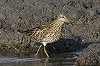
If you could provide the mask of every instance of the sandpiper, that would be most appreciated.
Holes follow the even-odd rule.
[[[28,36],[34,40],[36,42],[40,42],[41,44],[38,49],[35,55],[38,55],[39,51],[42,46],[44,46],[44,51],[47,56],[48,57],[49,57],[48,52],[47,54],[46,48],[45,48],[48,43],[51,43],[56,41],[60,38],[62,27],[64,23],[69,23],[68,19],[68,15],[66,13],[66,15],[62,13],[63,14],[61,14],[56,18],[58,19],[56,19],[52,22],[51,23],[46,25],[42,25],[38,27],[26,30],[25,31],[17,30],[19,32],[26,35],[27,36]]]

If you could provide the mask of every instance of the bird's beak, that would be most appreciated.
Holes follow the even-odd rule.
[[[64,23],[68,25],[69,23],[69,21],[67,21]]]

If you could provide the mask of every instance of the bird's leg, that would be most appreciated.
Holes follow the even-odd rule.
[[[44,51],[47,56],[48,58],[49,56],[46,50],[45,45],[44,47]]]
[[[40,45],[35,55],[37,56],[41,47],[43,46],[41,45]]]

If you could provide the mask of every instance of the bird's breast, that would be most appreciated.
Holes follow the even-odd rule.
[[[45,36],[42,41],[44,42],[51,43],[58,40],[61,34],[59,33],[61,32],[56,31],[58,32],[51,32],[45,35]]]

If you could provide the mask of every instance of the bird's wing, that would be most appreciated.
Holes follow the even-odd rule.
[[[47,25],[41,25],[43,26],[39,26],[35,28],[29,29],[28,29],[24,31],[16,30],[19,32],[26,35],[27,36],[31,37],[32,39],[38,41],[42,40],[45,36],[46,33],[47,35],[47,31],[49,27],[45,26]]]
[[[47,26],[43,25],[41,26],[40,26],[33,31],[32,32],[32,36],[31,34],[32,39],[33,39],[40,42],[45,36],[48,32],[49,28]]]

